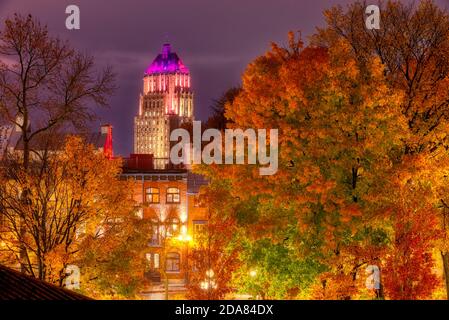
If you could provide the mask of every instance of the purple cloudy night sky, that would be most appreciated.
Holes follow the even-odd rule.
[[[98,63],[112,64],[117,75],[117,83],[119,88],[110,101],[110,109],[98,112],[101,122],[111,122],[114,127],[114,148],[116,153],[124,155],[132,152],[132,136],[133,118],[137,111],[138,103],[138,95],[142,85],[141,80],[143,73],[159,52],[163,43],[167,39],[191,72],[195,96],[195,118],[203,120],[207,118],[211,101],[231,86],[239,85],[241,73],[249,62],[266,51],[271,41],[285,43],[288,30],[301,30],[305,38],[323,23],[322,10],[333,5],[348,3],[352,0],[329,1],[321,0],[128,0],[0,0],[0,20],[16,12],[24,14],[31,13],[47,25],[52,33],[70,41],[73,46],[96,57]],[[65,30],[65,7],[70,4],[77,4],[81,12],[81,29],[72,31]],[[449,0],[438,0],[439,5],[449,7]]]

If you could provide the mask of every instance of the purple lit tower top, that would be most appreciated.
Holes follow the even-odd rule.
[[[146,70],[144,76],[144,94],[162,92],[169,92],[170,95],[176,92],[190,92],[190,75],[189,70],[175,52],[172,52],[170,44],[164,44],[162,48],[162,52],[155,58],[150,66]],[[181,105],[176,106],[172,103],[168,103],[167,108],[167,113],[175,112],[179,114],[175,109]]]
[[[188,74],[189,70],[182,62],[182,61],[175,52],[171,52],[171,44],[164,44],[162,49],[162,53],[157,56],[152,63],[146,70],[145,74],[150,75],[150,74],[173,73],[177,73]]]
[[[171,44],[164,44],[162,48],[162,52],[154,59],[152,63],[145,71],[143,78],[143,92],[140,94],[138,115],[135,117],[134,130],[134,153],[141,154],[153,154],[155,161],[155,168],[163,168],[167,165],[170,149],[169,135],[172,130],[178,127],[183,123],[193,121],[193,116],[194,106],[193,99],[194,95],[191,86],[191,79],[189,70],[183,63],[176,53],[171,51]]]

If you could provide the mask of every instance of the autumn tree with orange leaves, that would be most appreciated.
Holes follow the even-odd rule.
[[[33,158],[32,167],[26,172],[22,169],[21,160],[14,155],[9,155],[2,164],[3,169],[0,176],[0,201],[2,209],[3,223],[0,236],[3,246],[0,258],[3,264],[15,265],[21,262],[20,254],[25,247],[26,268],[32,276],[59,286],[65,286],[68,265],[77,265],[81,272],[80,286],[83,293],[95,298],[112,297],[134,297],[142,284],[142,273],[144,261],[143,251],[148,241],[148,226],[133,212],[134,204],[128,181],[118,180],[121,169],[120,160],[109,160],[80,137],[69,137],[63,143],[56,141]],[[28,202],[22,200],[21,193],[24,189],[28,190]],[[55,152],[57,145],[61,148]]]
[[[381,191],[388,187],[388,176],[401,153],[402,141],[407,135],[407,124],[398,107],[403,94],[386,86],[381,60],[372,58],[370,70],[360,71],[355,60],[349,56],[350,47],[343,42],[331,48],[303,47],[303,43],[291,33],[287,49],[273,44],[273,49],[250,64],[243,77],[243,89],[232,104],[227,105],[226,116],[232,121],[231,128],[279,128],[279,169],[276,175],[265,177],[258,176],[257,166],[219,166],[209,169],[212,176],[231,180],[232,194],[243,201],[256,202],[252,209],[251,221],[245,227],[245,235],[254,241],[266,239],[282,248],[296,247],[297,259],[309,262],[335,276],[326,280],[327,286],[333,281],[346,288],[351,287],[362,267],[378,256],[386,241],[377,237],[382,234],[376,220]],[[304,291],[304,287],[289,283],[289,287],[279,291]],[[342,298],[350,297],[357,293],[345,289]],[[311,275],[317,272],[312,268],[305,268]]]
[[[351,48],[350,55],[362,70],[368,66],[371,58],[376,57],[382,61],[388,87],[402,91],[404,96],[400,104],[400,110],[407,120],[409,136],[403,143],[403,157],[394,179],[398,176],[404,177],[391,189],[400,192],[395,199],[390,198],[392,207],[396,212],[388,220],[403,231],[395,230],[394,249],[397,255],[405,255],[405,261],[414,261],[413,248],[409,248],[403,239],[405,231],[408,236],[414,237],[403,229],[411,223],[410,229],[423,235],[419,242],[410,240],[419,252],[418,256],[426,255],[425,263],[418,258],[415,265],[428,264],[427,270],[413,270],[418,274],[411,275],[410,266],[399,271],[404,273],[398,278],[416,279],[424,276],[433,263],[432,253],[438,250],[442,261],[446,294],[449,299],[449,269],[447,209],[448,146],[447,135],[449,128],[449,16],[447,11],[440,9],[433,1],[428,0],[417,3],[404,4],[398,1],[389,1],[380,4],[381,16],[381,30],[367,30],[362,20],[367,2],[358,1],[350,5],[346,10],[338,6],[325,11],[327,26],[319,30],[311,42],[317,46],[332,47],[343,41]],[[420,214],[410,219],[413,210],[402,192],[409,184],[427,186],[426,195],[407,193],[407,197],[420,197],[429,215],[428,223],[419,225]],[[431,287],[436,288],[435,281],[415,281],[413,288],[405,289],[407,299],[430,297]],[[397,286],[403,286],[406,281],[400,284],[391,282],[385,284],[392,287],[386,291],[396,292]],[[430,244],[435,226],[439,229],[439,240]],[[423,295],[416,283],[420,284],[428,295]],[[437,216],[437,224],[432,226],[431,221],[435,223],[435,208]],[[397,198],[405,207],[398,206]],[[402,216],[404,221],[397,220]],[[420,231],[413,228],[414,224]]]
[[[234,209],[234,205],[236,201],[229,201],[229,184],[222,180],[213,180],[205,190],[202,190],[199,196],[199,200],[205,207],[208,212],[207,223],[203,228],[201,234],[196,234],[193,243],[189,256],[189,266],[190,268],[187,298],[197,300],[210,300],[225,299],[228,295],[234,291],[231,280],[234,272],[240,264],[239,257],[239,246],[232,241],[236,239],[237,226],[235,218],[231,214]]]
[[[448,15],[428,0],[414,6],[392,1],[381,6],[383,29],[367,31],[363,23],[365,2],[356,2],[344,10],[338,7],[326,11],[327,26],[315,35],[310,46],[306,47],[290,33],[288,47],[273,45],[271,50],[251,63],[243,76],[242,90],[234,100],[226,105],[228,128],[252,128],[279,129],[279,169],[276,175],[265,177],[258,176],[258,166],[212,166],[201,171],[212,178],[230,181],[232,198],[238,197],[242,209],[235,212],[243,245],[243,264],[236,273],[239,283],[250,283],[249,289],[265,298],[293,298],[340,299],[371,298],[364,286],[366,265],[376,264],[381,270],[385,299],[418,299],[431,298],[441,282],[435,275],[435,249],[439,248],[446,270],[447,230],[447,182],[449,163],[446,146],[448,89]],[[247,276],[252,267],[255,271],[252,278]]]
[[[417,185],[412,181],[400,188],[400,192],[394,192],[397,197],[396,206],[392,207],[391,221],[394,232],[392,247],[385,259],[385,265],[383,276],[387,296],[392,299],[399,300],[424,299],[432,297],[433,292],[439,283],[437,276],[434,272],[435,265],[432,255],[432,247],[435,246],[435,241],[440,238],[440,232],[438,228],[438,209],[423,198],[429,193],[428,187]]]
[[[96,117],[93,106],[105,106],[109,95],[114,91],[114,75],[112,70],[108,67],[101,71],[96,68],[93,57],[79,52],[73,48],[66,42],[49,34],[48,28],[31,15],[25,16],[14,14],[14,16],[6,19],[0,29],[0,120],[18,129],[22,146],[21,159],[21,166],[25,172],[29,170],[34,152],[33,145],[51,135],[62,128],[86,129],[89,122]],[[27,268],[26,248],[22,248],[21,257],[21,271],[32,274],[31,270]],[[28,202],[28,189],[23,189],[21,195],[24,203]],[[27,227],[21,227],[23,233]]]

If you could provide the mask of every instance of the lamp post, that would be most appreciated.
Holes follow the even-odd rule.
[[[169,294],[168,282],[167,269],[166,271],[167,265],[167,250],[166,245],[167,247],[167,241],[165,240],[163,251],[163,255],[164,257],[162,269],[164,273],[164,286],[165,296],[165,300],[168,300]]]
[[[184,243],[185,247],[185,255],[186,253],[185,262],[185,282],[187,286],[189,282],[189,274],[188,255],[189,245],[190,245],[192,241],[192,237],[189,235],[185,233],[183,233],[178,236],[178,240],[183,243]]]

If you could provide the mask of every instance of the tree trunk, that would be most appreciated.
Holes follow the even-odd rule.
[[[165,292],[165,300],[168,300],[169,298],[169,287],[167,275],[165,274],[164,286]]]
[[[384,300],[385,299],[384,292],[384,287],[382,277],[382,269],[379,262],[378,269],[379,267],[379,276],[380,288],[377,293],[377,298],[380,299]]]
[[[445,286],[446,290],[447,300],[449,300],[449,253],[441,251],[441,253],[443,264],[444,273],[445,281]]]
[[[25,173],[28,173],[29,165],[29,153],[30,155],[29,147],[29,143],[27,135],[27,125],[28,117],[26,111],[23,118],[22,131],[22,139],[24,148],[23,155],[23,168]],[[23,242],[25,241],[26,231],[24,226],[23,217],[20,221],[20,235],[21,239],[20,248],[20,256],[19,254],[20,262],[20,268],[22,273],[27,273],[27,262],[28,262],[26,248]],[[22,193],[22,200],[26,205],[28,201],[28,191],[26,188]],[[30,268],[30,272],[32,275],[32,269],[31,271],[32,266],[28,263],[28,267]]]

